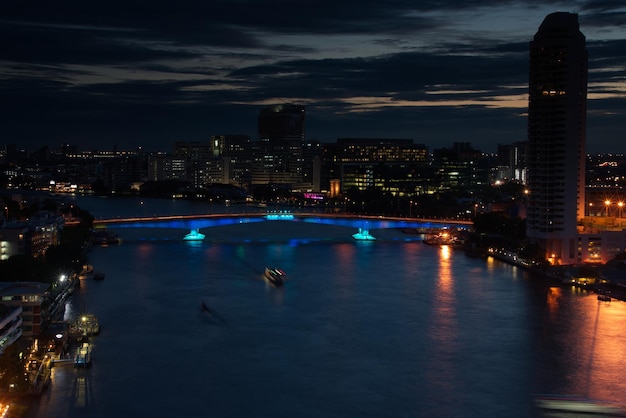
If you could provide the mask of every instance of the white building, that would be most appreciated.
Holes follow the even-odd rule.
[[[22,313],[23,311],[21,306],[8,306],[0,303],[0,356],[6,349],[6,348],[12,344],[22,336]]]

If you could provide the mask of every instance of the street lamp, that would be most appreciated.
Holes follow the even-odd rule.
[[[619,215],[619,220],[621,226],[622,211],[623,205],[624,207],[624,202],[620,201],[619,203],[618,201]]]
[[[412,200],[408,203],[410,203],[409,210],[409,216],[411,219],[412,215],[412,210],[413,202]]]
[[[608,217],[609,205],[610,207],[611,201],[609,200],[605,200],[604,205],[605,203],[606,212],[605,217]]]

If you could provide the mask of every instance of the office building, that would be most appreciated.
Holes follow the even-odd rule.
[[[251,177],[251,184],[283,183],[295,185],[302,183],[305,176],[304,150],[305,146],[305,106],[284,104],[264,107],[260,111],[258,118],[258,141],[255,145],[255,159]]]
[[[186,163],[187,161],[185,157],[176,157],[163,153],[158,153],[147,158],[147,181],[154,181],[177,180],[186,181]]]
[[[469,142],[457,142],[450,148],[441,148],[433,150],[433,158],[432,165],[434,169],[433,177],[436,181],[435,188],[436,192],[468,192],[472,193],[482,191],[489,183],[489,167],[484,164],[482,152],[473,148]]]
[[[223,161],[224,175],[225,183],[248,189],[250,188],[250,173],[253,159],[252,150],[253,149],[250,137],[247,135],[216,135],[211,137],[212,151],[213,158]]]
[[[414,144],[413,139],[365,138],[339,138],[335,143],[325,144],[323,157],[324,171],[327,177],[323,180],[324,188],[329,189],[333,180],[339,180],[340,190],[342,194],[353,188],[364,190],[371,188],[377,188],[398,196],[422,194],[424,189],[425,178],[419,175],[420,169],[427,166],[428,153],[426,147],[422,144]]]
[[[259,139],[268,139],[272,141],[285,141],[294,140],[303,141],[305,138],[305,110],[304,106],[296,105],[276,105],[264,107],[260,112],[258,118],[258,129]]]
[[[554,264],[571,264],[577,261],[577,223],[584,215],[586,105],[587,87],[587,53],[584,34],[580,33],[577,14],[558,12],[546,16],[530,45],[528,138],[528,178],[529,200],[527,212],[527,236],[538,241],[546,251],[546,257]]]
[[[528,153],[527,148],[528,143],[525,141],[523,142],[516,142],[512,144],[499,144],[497,154],[497,167],[493,167],[497,170],[495,177],[496,180],[505,181],[516,181],[525,184],[527,180],[527,170],[526,157]]]
[[[185,158],[186,180],[195,188],[200,188],[204,187],[208,184],[215,182],[223,183],[223,176],[218,163],[216,168],[212,161],[212,147],[210,141],[203,142],[193,141],[189,142],[179,141],[174,144],[174,157],[179,158]]]

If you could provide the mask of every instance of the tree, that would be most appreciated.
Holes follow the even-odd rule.
[[[6,348],[4,352],[0,357],[0,392],[18,395],[29,393],[30,385],[26,373],[25,367],[26,363],[26,359],[17,344],[12,344]]]

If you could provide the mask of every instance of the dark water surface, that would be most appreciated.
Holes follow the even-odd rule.
[[[98,315],[103,332],[94,338],[93,365],[89,370],[76,370],[69,366],[54,367],[52,384],[31,417],[423,417],[527,417],[536,415],[531,406],[534,393],[574,394],[626,404],[626,306],[623,302],[599,303],[595,295],[566,288],[549,288],[517,268],[494,261],[472,258],[447,248],[391,239],[401,234],[387,231],[375,242],[352,242],[349,229],[298,223],[277,222],[221,227],[206,231],[208,242],[197,243],[182,242],[180,231],[120,230],[122,245],[94,248],[89,255],[90,263],[107,275],[104,281],[85,280],[67,307],[67,318],[87,310]],[[123,216],[137,205],[137,200],[102,201],[92,207],[94,199],[83,199],[79,204],[96,215],[104,210]],[[271,288],[261,278],[265,265],[279,266],[290,276],[283,288]],[[206,207],[180,208],[190,202],[152,201],[148,204],[183,214]],[[213,316],[199,310],[202,299],[214,311]]]

